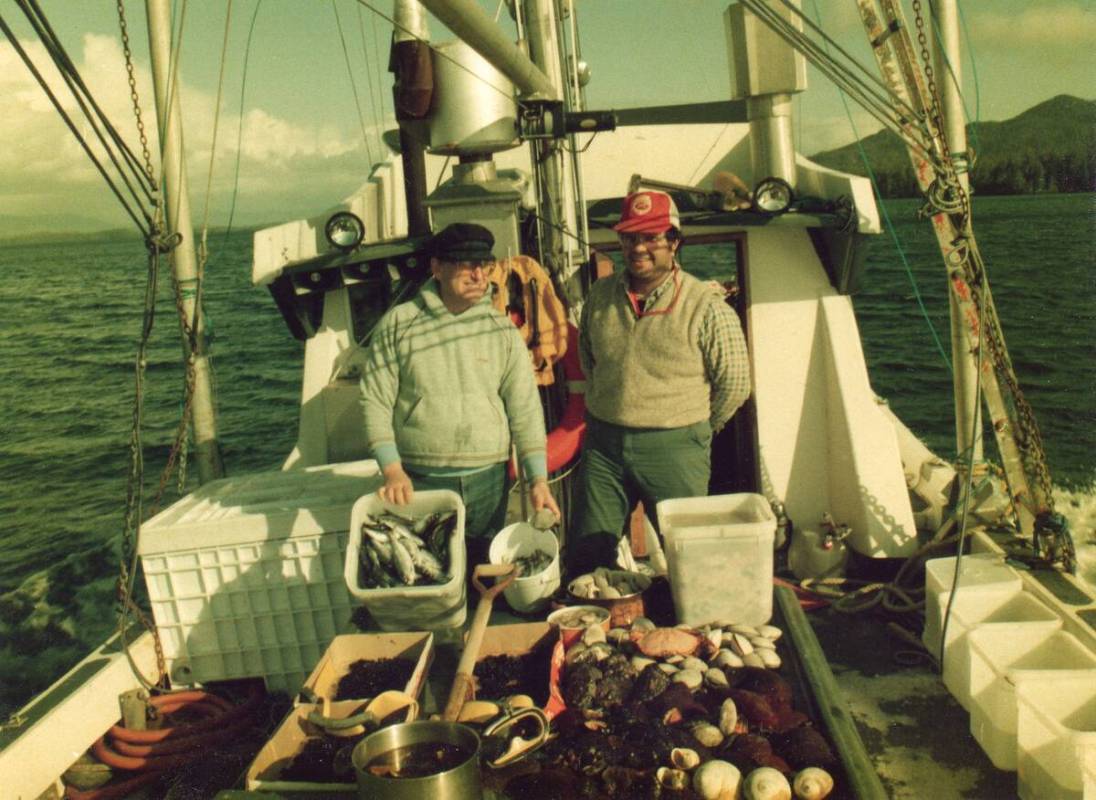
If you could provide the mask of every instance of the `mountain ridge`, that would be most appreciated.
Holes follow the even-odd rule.
[[[971,182],[976,193],[990,195],[1096,191],[1096,102],[1062,94],[1037,104],[1008,120],[972,123],[966,125],[969,146],[976,156],[971,171]],[[810,156],[811,160],[823,166],[858,175],[874,177],[883,198],[920,196],[905,146],[896,134],[883,130],[847,145]],[[861,155],[862,148],[870,166],[870,175]]]

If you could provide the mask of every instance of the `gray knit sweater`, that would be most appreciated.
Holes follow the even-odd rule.
[[[489,295],[457,316],[443,304],[435,281],[430,280],[415,299],[391,308],[377,324],[371,339],[361,383],[366,439],[371,449],[395,443],[403,461],[422,467],[481,467],[508,459],[512,435],[521,459],[546,452],[546,436],[541,406],[525,345],[513,323],[492,307]]]

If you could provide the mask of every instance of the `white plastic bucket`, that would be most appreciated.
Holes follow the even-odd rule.
[[[526,522],[518,522],[505,527],[493,538],[489,550],[489,561],[493,564],[512,563],[517,559],[539,550],[548,553],[552,559],[548,566],[534,575],[519,577],[503,591],[504,596],[513,610],[523,613],[535,611],[544,606],[559,586],[561,579],[558,540],[552,531],[539,530]]]

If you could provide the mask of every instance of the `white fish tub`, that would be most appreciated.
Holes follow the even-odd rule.
[[[1057,680],[1086,675],[1096,685],[1096,656],[1069,633],[1022,624],[1010,625],[1005,623],[973,629],[969,634],[971,664],[970,675],[971,708],[970,730],[997,769],[1017,770],[1017,728],[1018,712],[1016,686],[1022,681],[1032,680],[1046,694],[1059,692]]]
[[[1012,595],[1022,590],[1022,581],[1018,573],[1006,564],[1000,555],[988,553],[963,555],[960,567],[959,584],[956,594],[977,590],[983,596],[994,594]],[[922,635],[922,640],[929,652],[935,656],[940,654],[941,623],[943,618],[942,606],[946,607],[947,602],[954,580],[956,557],[929,559],[925,565],[925,588],[926,596],[925,625]]]
[[[756,625],[768,622],[772,615],[773,551],[776,521],[769,503],[759,494],[740,493],[728,495],[665,500],[657,504],[658,525],[665,540],[665,551],[676,616],[680,623],[702,625],[716,620]]]
[[[1018,705],[1018,790],[1022,800],[1079,800],[1096,797],[1096,671],[1056,677],[1051,687],[1035,682],[1025,681],[1016,686]]]

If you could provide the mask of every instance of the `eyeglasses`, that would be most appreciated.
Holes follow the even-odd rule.
[[[636,234],[622,233],[617,235],[622,246],[632,248],[641,244],[650,249],[657,249],[668,245],[668,241],[665,233],[656,235],[648,234]]]

